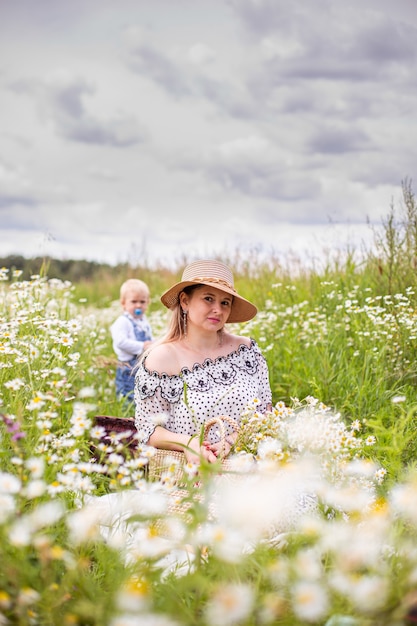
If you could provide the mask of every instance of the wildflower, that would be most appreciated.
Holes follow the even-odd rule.
[[[38,392],[26,406],[27,410],[31,411],[33,410],[37,410],[41,408],[45,405],[45,395],[39,392]]]
[[[97,507],[88,507],[88,506],[73,512],[70,512],[66,518],[71,540],[77,545],[91,540],[98,539],[100,536],[99,528],[102,511]]]
[[[28,483],[24,489],[24,493],[28,499],[32,499],[40,496],[44,494],[47,488],[47,484],[42,479],[36,479],[38,480],[33,480]]]
[[[80,353],[74,353],[70,354],[67,361],[66,362],[67,366],[71,368],[75,368],[77,367],[81,356]]]
[[[302,581],[295,584],[292,593],[292,603],[294,612],[298,618],[310,622],[316,622],[323,619],[327,614],[329,607],[329,599],[326,591],[320,583],[316,582],[306,581]]]
[[[19,605],[23,606],[27,606],[36,602],[40,599],[40,595],[37,591],[32,588],[27,587],[22,589],[21,588],[17,601]]]
[[[322,574],[320,555],[318,551],[311,548],[308,549],[300,550],[295,557],[294,564],[295,572],[299,577],[303,577],[310,581],[319,580]]]
[[[48,386],[52,388],[53,389],[59,389],[65,386],[66,384],[66,380],[54,380],[52,381],[48,381]]]
[[[7,432],[12,435],[12,441],[17,441],[25,437],[25,433],[21,429],[20,424],[15,420],[14,416],[10,416],[2,415],[1,417],[6,427]]]
[[[14,522],[10,529],[9,534],[9,540],[12,545],[17,546],[26,546],[30,545],[32,537],[32,529],[28,517],[22,518]]]
[[[11,607],[12,601],[11,602],[11,597],[6,591],[2,590],[0,590],[0,608],[6,610]]]
[[[62,334],[60,337],[56,337],[55,342],[61,345],[69,347],[73,345],[74,341],[73,337],[69,334]]]
[[[189,544],[178,548],[171,549],[169,552],[156,562],[156,567],[164,569],[161,574],[161,578],[164,579],[170,574],[174,573],[176,578],[192,573],[195,569],[194,565],[196,556],[193,549]],[[175,534],[170,532],[170,537]],[[164,526],[164,534],[166,532]]]
[[[64,492],[64,488],[62,484],[59,481],[55,480],[55,481],[48,485],[47,490],[48,494],[52,497],[59,494]]]
[[[359,576],[355,574],[345,575],[340,572],[336,571],[332,579],[332,586],[339,592],[347,596],[355,608],[366,613],[382,609],[387,601],[389,596],[388,591],[388,580],[379,575],[367,575]]]
[[[229,455],[228,460],[231,473],[235,473],[248,474],[256,469],[256,462],[252,455],[248,453],[244,452],[239,452],[232,455]]]
[[[142,580],[132,576],[124,585],[120,590],[117,596],[117,604],[120,609],[131,612],[142,610],[149,604],[149,594],[150,590],[148,585],[145,580]]]
[[[91,421],[89,420],[80,420],[73,424],[71,428],[71,433],[75,438],[80,437],[91,427]]]
[[[43,475],[44,467],[45,463],[43,457],[31,457],[26,460],[25,463],[26,468],[30,471],[33,478],[39,478]]]
[[[63,515],[65,510],[63,504],[57,501],[50,501],[41,504],[32,511],[27,517],[29,520],[33,531],[36,531],[42,528],[55,524]]]
[[[15,500],[11,494],[0,493],[0,524],[5,522],[16,510],[16,505]]]
[[[323,485],[323,491],[320,496],[329,506],[336,510],[348,513],[361,512],[368,510],[374,501],[375,495],[373,489],[368,489],[359,482],[348,483],[342,484],[333,484]]]
[[[242,475],[234,476],[232,481],[227,480],[227,476],[217,483],[213,501],[218,522],[236,530],[246,536],[247,540],[254,541],[258,540],[273,528],[289,529],[300,517],[306,513],[311,504],[307,500],[303,501],[302,494],[314,489],[312,482],[315,473],[311,466],[306,463],[289,466],[288,470],[279,472],[259,471],[252,475]]]
[[[259,458],[263,458],[274,457],[282,458],[283,454],[282,442],[275,438],[270,437],[262,440],[259,444],[258,448],[258,452]]]
[[[190,478],[195,477],[198,473],[198,468],[199,468],[198,464],[190,462],[186,462],[188,463],[184,464],[183,469],[186,475]]]
[[[31,359],[35,359],[38,358],[39,354],[39,351],[37,347],[32,344],[31,343],[28,347],[28,354]]]
[[[52,420],[58,417],[58,413],[56,411],[48,410],[47,411],[39,412],[38,415],[39,419],[43,419]],[[51,424],[53,423],[51,422],[50,422]]]
[[[382,484],[387,474],[387,470],[385,468],[381,468],[377,470],[374,475],[375,482],[380,485]]]
[[[240,583],[229,583],[218,589],[213,595],[208,602],[205,612],[206,619],[209,625],[214,626],[230,626],[248,619],[251,611],[253,607],[254,597],[253,589],[248,585]]]
[[[346,464],[345,468],[345,472],[346,476],[355,476],[370,477],[375,475],[376,470],[376,466],[371,460],[367,459],[362,459],[356,458]]]
[[[14,391],[17,391],[26,384],[24,382],[23,380],[19,378],[15,378],[15,379],[5,382],[4,385],[5,387]]]
[[[172,540],[162,535],[160,530],[152,523],[148,525],[140,528],[136,528],[134,535],[134,541],[131,546],[130,551],[130,555],[133,560],[136,560],[160,558],[169,553],[173,546]],[[111,526],[111,534],[107,539],[113,547],[121,547],[118,541],[114,542],[114,537],[117,537],[116,532],[118,530],[122,538],[122,546],[126,543],[125,533],[130,533],[128,526],[113,523]]]
[[[43,419],[39,419],[36,421],[36,425],[38,429],[44,432],[49,433],[50,430],[52,426],[52,423],[50,419],[45,418]]]
[[[402,395],[397,395],[399,396],[394,396],[391,400],[392,403],[395,404],[402,403],[406,401],[406,396]]]
[[[79,319],[72,319],[67,322],[67,328],[74,333],[76,333],[80,331],[81,329],[81,323]]]
[[[100,439],[106,435],[106,431],[104,427],[100,426],[93,426],[90,431],[90,436],[94,439],[100,440]]]
[[[21,486],[21,482],[19,478],[9,473],[5,472],[0,472],[0,494],[16,494],[20,492]]]
[[[245,551],[249,544],[245,535],[236,528],[232,528],[220,523],[208,523],[199,528],[199,542],[203,545],[208,546],[211,551],[220,559],[228,563],[239,563]]]
[[[5,281],[9,280],[8,279],[9,268],[3,267],[1,268],[0,269],[0,280]]]
[[[415,525],[417,522],[417,483],[415,480],[402,484],[398,484],[393,487],[389,496],[389,501],[394,511],[402,515],[413,522]]]
[[[92,397],[96,396],[96,390],[92,387],[83,387],[78,393],[78,397],[81,399]]]
[[[117,466],[118,465],[122,465],[124,461],[124,457],[122,455],[114,453],[112,453],[108,455],[107,462],[109,465],[113,465]]]
[[[285,599],[276,593],[267,593],[262,600],[262,604],[260,612],[260,624],[275,624],[279,623],[280,618],[282,619],[286,613],[287,607],[287,603]]]
[[[167,414],[163,413],[156,413],[151,416],[152,418],[153,423],[157,426],[164,426],[166,423],[169,416]]]

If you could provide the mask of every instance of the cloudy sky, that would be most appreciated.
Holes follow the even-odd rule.
[[[324,249],[360,245],[372,235],[367,219],[376,224],[388,213],[391,202],[400,203],[402,180],[414,178],[417,159],[417,2],[411,0],[118,0],[0,0],[0,256],[14,253],[115,262],[162,261],[243,251],[314,256]]]

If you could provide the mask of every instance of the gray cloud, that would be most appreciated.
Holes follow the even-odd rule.
[[[174,62],[171,62],[167,55],[148,44],[138,44],[130,47],[129,64],[132,70],[143,76],[146,76],[168,92],[178,97],[189,95],[191,91],[187,83],[187,79]]]
[[[127,35],[128,49],[127,64],[130,69],[138,75],[151,81],[170,95],[180,99],[188,98],[209,102],[225,113],[233,116],[245,118],[256,116],[257,102],[244,84],[231,79],[221,78],[218,74],[210,75],[208,67],[215,56],[213,51],[203,44],[190,46],[187,53],[181,57],[173,55],[166,44],[158,48],[147,41],[148,35],[135,28],[131,28]],[[195,57],[197,53],[201,56],[202,60],[196,63]],[[206,56],[202,57],[203,51]]]
[[[395,91],[396,86],[406,93],[415,90],[416,81],[415,66],[417,55],[417,17],[411,24],[401,20],[401,13],[385,14],[383,10],[378,12],[371,6],[355,6],[319,0],[314,5],[314,17],[309,4],[292,5],[282,0],[261,0],[255,3],[248,0],[236,0],[231,3],[241,20],[248,37],[248,45],[255,50],[259,48],[256,64],[249,64],[248,84],[267,101],[276,88],[287,88],[291,91],[308,90],[310,84],[315,84],[326,92],[326,83],[331,84],[333,91],[343,91],[350,98],[366,89],[370,101],[379,93],[374,91],[379,83],[386,91],[389,83]],[[291,101],[299,110],[307,108],[299,96]],[[284,109],[289,110],[291,104],[287,101]]]
[[[69,140],[77,142],[122,147],[130,146],[144,141],[147,137],[147,132],[131,114],[121,113],[110,116],[97,115],[94,111],[94,107],[86,102],[98,93],[93,83],[66,70],[60,70],[53,73],[41,81],[37,80],[16,80],[8,85],[9,89],[21,95],[28,95],[34,99],[41,119],[52,125],[56,133]]]
[[[3,195],[0,190],[0,209],[2,208],[20,206],[36,206],[37,202],[33,197],[29,196],[10,195],[4,194]],[[10,224],[6,222],[4,225],[6,228],[10,228]]]
[[[176,167],[191,171],[198,171],[208,180],[217,185],[229,193],[237,193],[248,197],[276,199],[290,201],[297,201],[304,198],[317,198],[320,193],[320,184],[315,176],[307,172],[301,174],[292,164],[278,143],[259,135],[250,135],[245,137],[241,137],[229,142],[223,142],[212,146],[205,151],[195,152],[188,157],[176,160]]]
[[[32,182],[26,171],[20,166],[15,166],[8,160],[0,159],[0,208],[5,209],[10,208],[9,214],[13,213],[17,215],[16,207],[20,206],[25,207],[31,207],[36,205],[37,201]],[[2,226],[7,226],[7,220],[2,219]],[[7,215],[7,211],[3,211],[3,218]]]
[[[42,101],[58,133],[68,139],[85,143],[101,144],[119,147],[129,146],[144,140],[146,134],[139,126],[136,120],[130,115],[122,114],[105,119],[94,115],[88,111],[85,102],[86,97],[94,94],[96,90],[93,85],[82,78],[74,77],[65,73],[57,73],[50,77],[43,85]]]
[[[309,148],[315,152],[331,154],[342,154],[353,151],[354,152],[372,149],[372,143],[367,133],[356,127],[349,125],[340,126],[322,124],[320,128],[316,129],[313,135],[309,141]]]
[[[1,229],[7,236],[10,231],[18,229],[24,231],[29,232],[35,229],[41,229],[45,227],[42,217],[36,209],[36,204],[29,198],[21,198],[16,197],[8,198],[0,194],[0,218],[2,226]]]

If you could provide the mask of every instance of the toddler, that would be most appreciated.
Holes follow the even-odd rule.
[[[139,356],[151,345],[153,340],[152,331],[146,315],[150,300],[149,288],[145,282],[137,279],[128,279],[120,286],[120,302],[124,311],[113,323],[110,328],[113,342],[113,348],[118,359],[116,370],[116,393],[118,397],[124,397],[130,402],[134,402],[134,387],[135,373],[133,369]]]

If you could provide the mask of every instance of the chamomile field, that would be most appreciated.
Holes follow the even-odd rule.
[[[25,280],[14,267],[3,267],[0,278],[0,624],[110,626],[221,626],[244,625],[399,626],[411,623],[411,608],[417,597],[417,473],[416,469],[417,353],[416,207],[411,189],[405,188],[405,211],[398,217],[392,210],[377,237],[375,251],[357,261],[354,251],[318,270],[290,272],[274,260],[223,258],[233,267],[239,291],[258,305],[257,318],[232,330],[256,339],[268,362],[275,407],[266,415],[258,414],[256,397],[243,413],[231,469],[201,464],[197,480],[194,468],[186,468],[181,489],[173,480],[175,462],[169,460],[159,480],[150,480],[146,469],[155,449],[139,444],[132,453],[122,432],[104,441],[104,429],[95,423],[95,415],[130,416],[135,412],[115,399],[113,352],[108,328],[119,312],[117,297],[103,305],[103,294],[117,291],[119,276],[104,285],[92,280],[75,283],[48,276],[47,268]],[[138,277],[145,275],[153,296],[148,316],[156,336],[162,335],[168,319],[158,295],[178,277],[173,271],[136,268]]]

